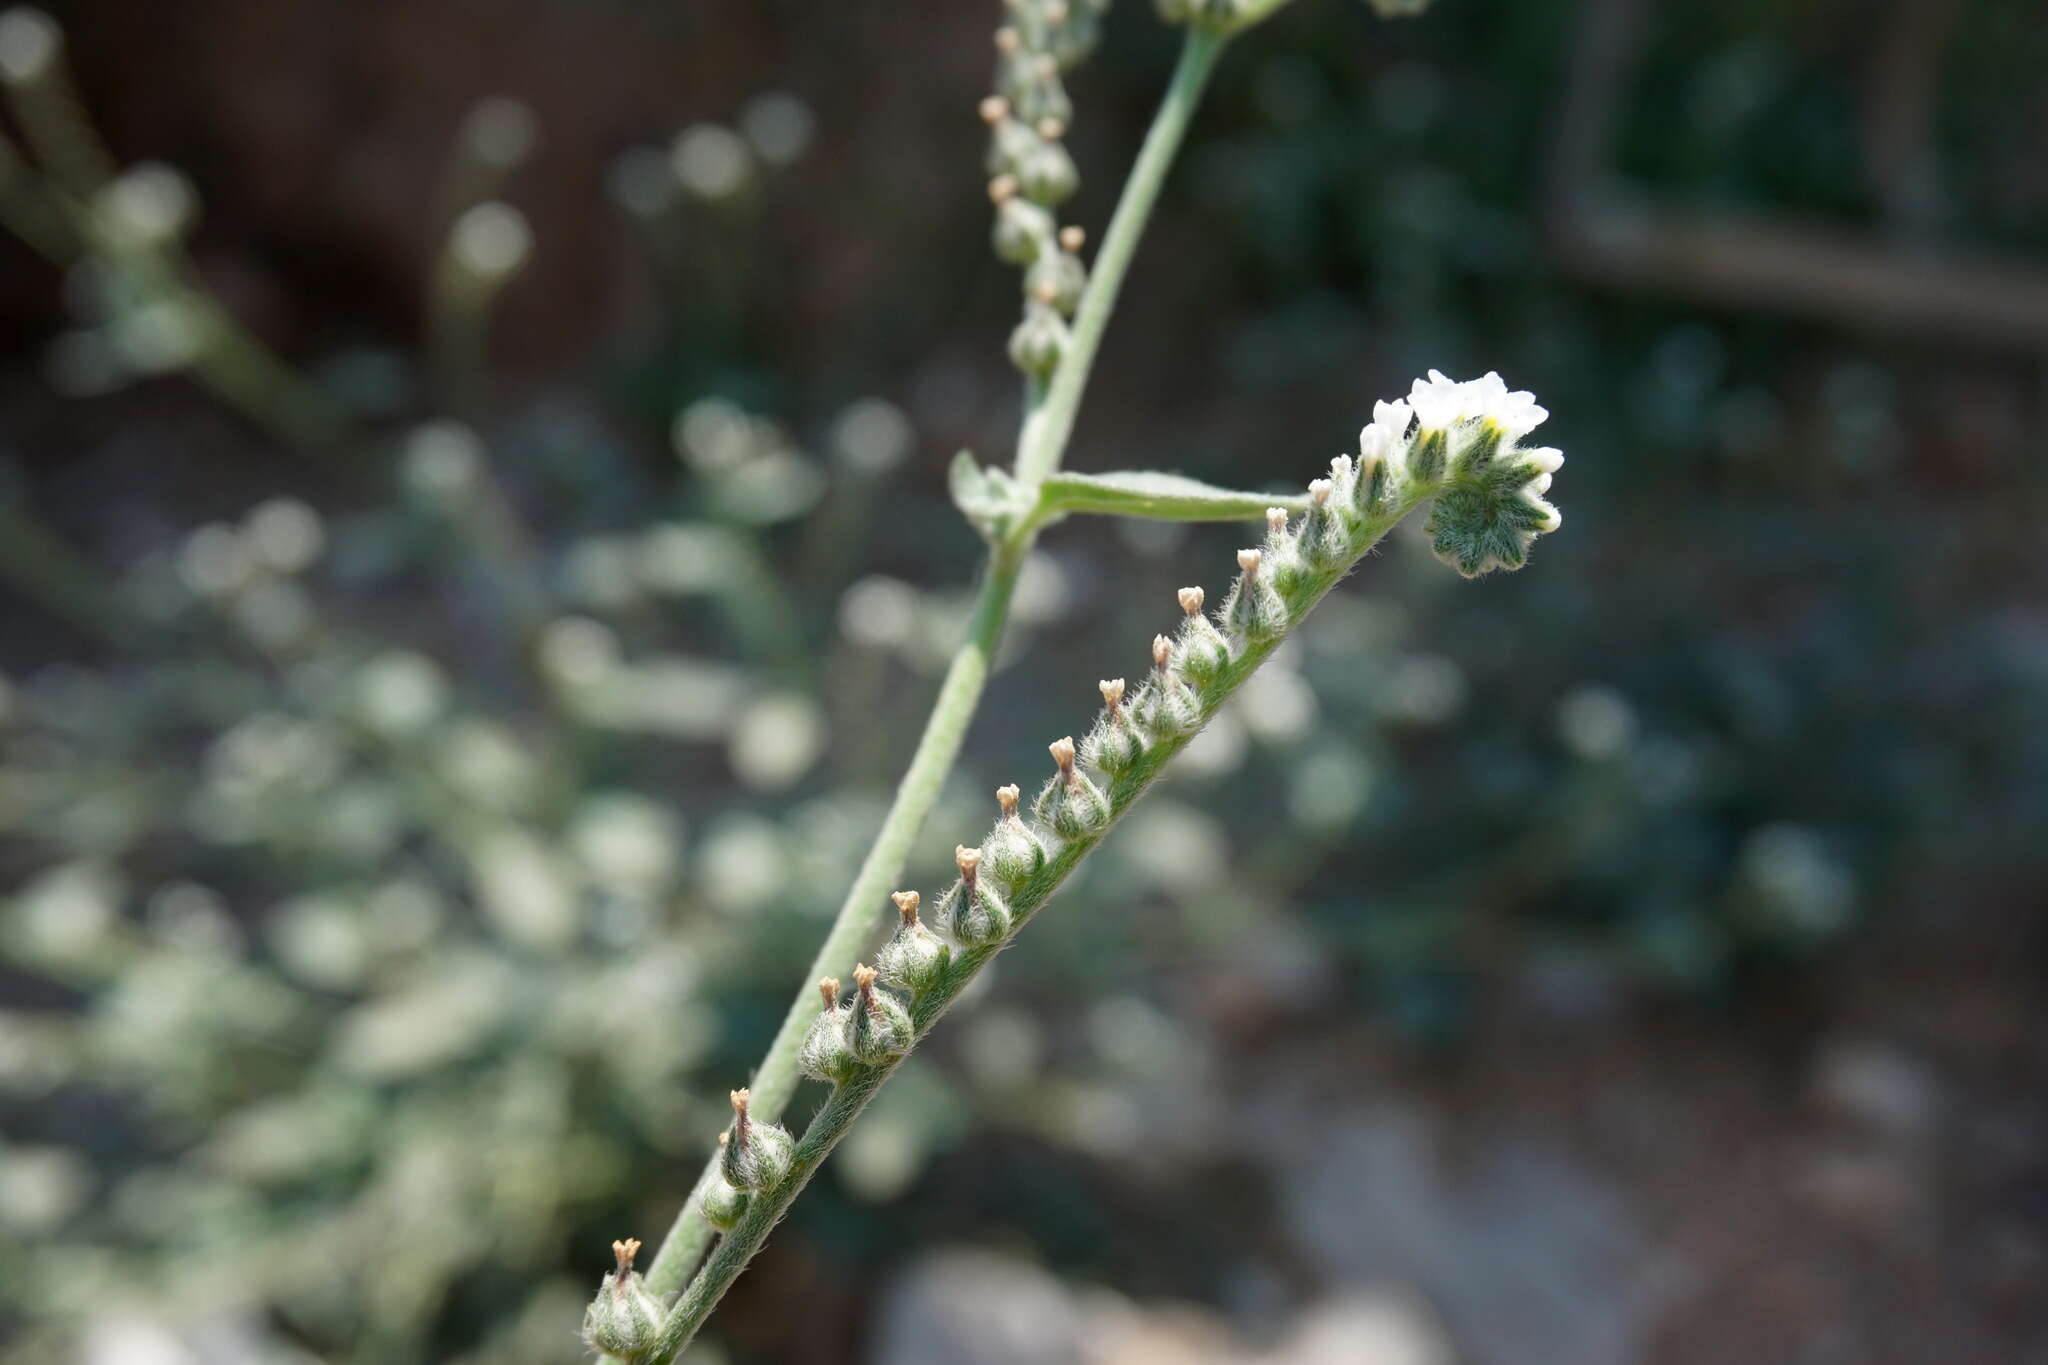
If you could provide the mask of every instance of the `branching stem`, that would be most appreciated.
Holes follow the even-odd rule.
[[[750,1082],[752,1114],[771,1122],[783,1113],[799,1082],[795,1058],[817,1006],[809,983],[841,966],[868,947],[887,894],[899,880],[912,841],[922,828],[954,763],[989,676],[1021,565],[1037,534],[1029,527],[992,548],[967,638],[952,660],[917,747],[879,832],[763,1062]],[[1094,358],[1129,264],[1225,39],[1213,33],[1189,31],[1176,70],[1120,197],[1077,313],[1070,345],[1045,391],[1033,390],[1019,437],[1016,472],[1020,479],[1035,481],[1060,467]],[[698,1211],[698,1198],[718,1172],[715,1158],[706,1167],[648,1268],[644,1283],[658,1296],[680,1291],[715,1234]],[[736,1264],[733,1260],[755,1220],[752,1215],[722,1245],[670,1317],[683,1334],[661,1359],[666,1361],[687,1341],[787,1204],[763,1199],[778,1206]],[[797,1154],[797,1174],[785,1184],[791,1198],[837,1140],[842,1127],[817,1149],[808,1135]],[[842,1113],[847,1124],[870,1096],[851,1087],[838,1091],[822,1115]],[[876,1087],[888,1072],[874,1074]]]

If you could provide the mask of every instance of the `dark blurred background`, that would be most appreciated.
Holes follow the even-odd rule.
[[[1565,524],[1523,573],[1463,584],[1402,535],[1333,598],[880,1099],[718,1315],[695,1363],[1448,1365],[2048,1360],[2048,853],[2048,410],[2048,19],[2036,0],[1447,1],[1396,23],[1351,0],[1299,0],[1228,55],[1138,258],[1068,459],[1075,468],[1170,467],[1236,486],[1300,485],[1424,369],[1501,374],[1549,407]],[[99,2],[0,19],[8,143],[0,186],[0,1339],[20,1363],[565,1362],[612,1237],[659,1239],[851,876],[963,622],[979,545],[944,494],[953,451],[1006,462],[1020,398],[1004,354],[1017,277],[990,257],[979,163],[995,4]],[[1091,710],[1094,679],[1139,668],[1181,582],[1220,584],[1239,530],[1070,522],[1046,536],[1021,594],[1012,645],[910,874],[921,887]],[[1175,35],[1127,0],[1071,84],[1083,188],[1068,216],[1098,234],[1174,58]]]

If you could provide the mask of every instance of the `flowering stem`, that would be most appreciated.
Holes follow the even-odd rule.
[[[865,951],[875,926],[876,911],[901,874],[911,844],[931,810],[954,763],[983,690],[1005,625],[1026,543],[1000,546],[991,555],[966,639],[951,662],[923,732],[884,821],[766,1056],[750,1082],[752,1116],[770,1122],[782,1113],[800,1081],[795,1057],[816,1009],[809,982]],[[650,1266],[645,1281],[651,1293],[668,1294],[679,1290],[714,1233],[698,1211],[698,1198],[709,1181],[720,1178],[714,1156]]]
[[[1226,35],[1190,28],[1170,84],[1133,167],[1094,262],[1073,323],[1069,344],[1052,378],[1043,404],[1030,413],[1021,436],[1015,473],[1020,484],[1031,486],[1058,468],[1067,446],[1095,357],[1140,238],[1211,73],[1227,39]]]
[[[1284,627],[1263,639],[1245,641],[1201,694],[1203,706],[1195,723],[1150,745],[1108,789],[1110,819],[1093,830],[1062,841],[1052,858],[1012,898],[1013,925],[1003,942],[958,950],[936,982],[918,996],[911,1015],[920,1042],[981,970],[1061,888],[1069,876],[1237,688],[1259,668],[1291,630],[1420,499],[1407,498],[1386,509],[1359,528],[1355,554],[1341,564],[1312,574],[1293,589]],[[746,1212],[721,1242],[671,1311],[644,1365],[666,1365],[688,1344],[818,1168],[903,1058],[899,1057],[859,1069],[836,1087],[797,1142],[790,1170],[771,1187],[755,1191]],[[806,1023],[817,1016],[816,999],[806,992],[801,1011]],[[857,938],[840,958],[824,961],[824,971],[842,961],[860,946]]]
[[[924,824],[954,763],[986,682],[1003,630],[1020,566],[1036,536],[1036,528],[1024,528],[991,550],[967,639],[953,658],[919,742],[882,826],[763,1062],[750,1082],[753,1116],[771,1122],[781,1115],[799,1083],[795,1057],[816,1009],[809,983],[865,950],[874,929],[877,909],[900,876],[911,843]],[[1224,40],[1212,34],[1190,32],[1176,71],[1123,190],[1078,312],[1071,343],[1047,390],[1032,384],[1018,446],[1018,477],[1039,480],[1060,466],[1094,355],[1128,265]],[[715,1234],[698,1210],[699,1198],[720,1173],[713,1157],[650,1264],[644,1280],[649,1291],[661,1296],[680,1290]],[[806,1162],[807,1147],[798,1149],[798,1168],[806,1177],[830,1145]],[[737,1264],[712,1295],[713,1304],[738,1270]],[[710,1303],[686,1327],[692,1336]],[[713,1265],[736,1239],[730,1234]],[[700,1297],[694,1285],[684,1304]],[[685,1320],[681,1303],[672,1317]],[[791,1179],[792,1195],[804,1180]],[[714,1273],[708,1264],[700,1281]]]

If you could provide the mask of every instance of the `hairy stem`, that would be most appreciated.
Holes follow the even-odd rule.
[[[917,999],[912,1013],[919,1042],[986,965],[1053,896],[1080,864],[1215,713],[1262,664],[1314,605],[1416,504],[1412,499],[1384,513],[1360,530],[1361,546],[1353,560],[1315,575],[1297,590],[1286,630],[1246,644],[1204,691],[1200,721],[1176,736],[1159,739],[1108,791],[1112,817],[1100,830],[1063,842],[1046,864],[1013,898],[1014,925],[1004,943],[959,951],[937,983]],[[770,1189],[756,1191],[742,1220],[725,1236],[664,1322],[661,1337],[645,1365],[667,1365],[692,1339],[821,1164],[903,1058],[865,1068],[837,1087],[798,1141],[789,1173]],[[817,1013],[817,1000],[807,994],[802,1012],[806,1026]],[[844,957],[822,964],[827,971]]]
[[[923,825],[953,764],[982,693],[1005,623],[1019,568],[1037,533],[1029,528],[992,550],[967,639],[955,656],[886,818],[752,1083],[752,1113],[769,1122],[781,1115],[800,1082],[794,1059],[816,1007],[809,983],[862,951],[875,931],[878,909],[900,876],[911,843]],[[1214,35],[1191,31],[1170,85],[1124,187],[1078,311],[1071,342],[1048,387],[1030,386],[1015,466],[1020,478],[1039,480],[1060,466],[1096,350],[1135,249],[1224,40]],[[718,1173],[715,1156],[704,1170],[649,1266],[644,1280],[650,1292],[666,1295],[680,1290],[715,1234],[698,1211],[699,1197]]]

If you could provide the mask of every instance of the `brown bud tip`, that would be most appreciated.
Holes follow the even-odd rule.
[[[899,911],[903,924],[907,926],[917,924],[921,899],[919,893],[913,890],[892,893],[891,899]]]
[[[1015,52],[1021,45],[1021,36],[1016,28],[1005,26],[997,29],[994,35],[994,41],[998,50],[1006,53]]]
[[[1177,596],[1179,604],[1186,615],[1192,617],[1201,612],[1205,599],[1204,589],[1197,587],[1184,587],[1178,590]]]
[[[1064,23],[1069,15],[1069,7],[1065,0],[1048,0],[1043,9],[1044,16],[1049,23],[1056,24]]]
[[[997,176],[988,183],[988,195],[993,204],[1000,205],[1015,197],[1019,189],[1017,180],[1012,176],[1006,174]]]
[[[1261,550],[1255,549],[1240,549],[1237,554],[1237,561],[1243,573],[1250,577],[1257,574],[1263,558]]]
[[[1172,646],[1170,641],[1164,634],[1155,636],[1152,645],[1152,657],[1156,668],[1163,671],[1169,667],[1172,654]]]
[[[1040,120],[1035,127],[1040,137],[1048,141],[1056,141],[1063,137],[1066,127],[1063,121],[1056,118],[1048,117]]]
[[[730,1138],[730,1133],[726,1131],[722,1131],[717,1134],[717,1144],[720,1148],[724,1148],[729,1144]]]
[[[1017,809],[1021,793],[1018,785],[1010,784],[997,789],[995,795],[1002,813],[1006,816],[1014,815]]]
[[[955,860],[963,879],[972,883],[982,856],[978,847],[956,846],[955,853]]]
[[[1269,532],[1277,535],[1285,532],[1289,519],[1289,515],[1286,509],[1278,507],[1267,508],[1266,515]]]
[[[993,125],[1000,123],[1008,116],[1010,109],[1008,100],[999,95],[989,95],[981,100],[976,108],[981,119],[986,123]]]
[[[854,970],[853,976],[857,989],[864,998],[871,997],[875,981],[879,978],[877,970],[865,964],[858,964]]]
[[[823,1003],[824,1009],[828,1012],[836,1008],[840,984],[836,978],[824,977],[818,983],[818,987]]]
[[[1068,253],[1078,253],[1086,242],[1086,230],[1079,225],[1068,225],[1060,230],[1058,238],[1061,247]]]
[[[750,1091],[744,1087],[730,1092],[730,1102],[736,1115],[742,1118],[746,1117],[750,1100]]]
[[[631,1271],[641,1243],[634,1238],[613,1241],[612,1248],[615,1256],[618,1275],[623,1276]]]
[[[1059,297],[1059,289],[1056,283],[1049,280],[1040,280],[1031,288],[1031,297],[1041,305],[1052,306]]]
[[[1333,485],[1331,479],[1316,479],[1309,484],[1309,490],[1312,501],[1319,507],[1327,505],[1333,490]]]
[[[1071,737],[1064,737],[1049,745],[1049,752],[1061,772],[1071,775],[1075,756],[1075,746]]]
[[[1125,694],[1126,684],[1124,679],[1099,680],[1098,686],[1106,707],[1113,711],[1119,706]]]

